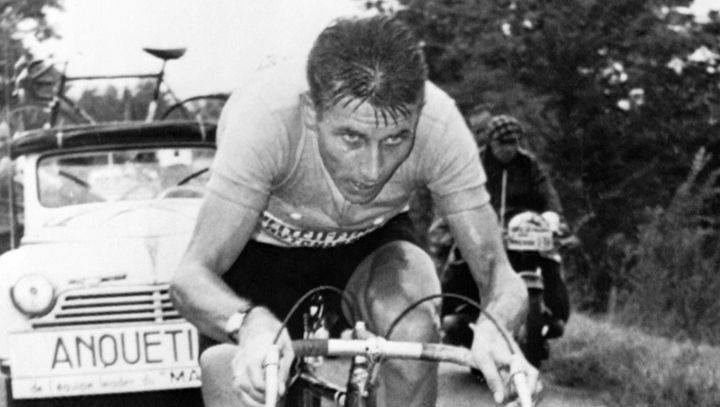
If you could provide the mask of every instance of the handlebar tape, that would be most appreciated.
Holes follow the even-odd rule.
[[[293,341],[293,350],[296,356],[296,357],[315,356],[328,356],[328,341],[323,339],[308,339],[310,340]]]

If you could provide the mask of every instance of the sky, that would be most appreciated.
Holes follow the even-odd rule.
[[[127,74],[158,71],[160,61],[142,52],[143,47],[168,48],[185,47],[188,51],[180,60],[169,62],[166,72],[166,79],[172,90],[181,97],[210,93],[228,92],[247,83],[253,72],[272,60],[298,57],[306,54],[315,36],[333,18],[344,15],[358,14],[362,1],[354,0],[64,0],[64,11],[52,12],[49,18],[62,39],[34,45],[39,55],[51,55],[59,61],[68,61],[68,74]],[[692,10],[702,17],[711,9],[720,9],[720,0],[695,0]],[[79,83],[75,90],[83,88]]]
[[[716,0],[695,0],[692,4],[690,8],[698,17],[698,20],[703,21],[708,21],[707,14],[712,10],[720,11],[720,1]]]
[[[142,72],[156,72],[162,64],[159,60],[143,52],[141,48],[188,48],[182,59],[169,62],[166,69],[166,79],[173,91],[182,97],[209,93],[228,92],[246,83],[251,74],[270,60],[291,58],[307,53],[313,39],[322,28],[335,17],[360,13],[360,8],[348,0],[65,0],[63,12],[52,12],[48,18],[62,38],[33,46],[43,56],[51,55],[59,61],[68,61],[68,75],[103,74],[130,74]],[[101,82],[101,87],[109,83]]]

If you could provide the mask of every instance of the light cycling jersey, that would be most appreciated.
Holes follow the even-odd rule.
[[[252,238],[260,242],[289,247],[332,247],[350,243],[374,230],[399,213],[406,211],[413,191],[424,184],[431,191],[434,203],[443,214],[451,214],[479,207],[490,201],[484,186],[486,176],[477,157],[477,146],[453,100],[433,84],[426,83],[425,102],[418,124],[414,146],[408,158],[396,171],[377,197],[368,204],[353,204],[345,200],[322,163],[318,145],[318,136],[307,103],[302,103],[302,96],[309,91],[303,68],[284,66],[263,71],[249,86],[234,92],[223,110],[218,129],[218,150],[215,157],[208,189],[212,193],[262,214]]]

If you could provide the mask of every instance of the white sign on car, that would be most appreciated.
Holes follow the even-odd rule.
[[[57,396],[143,391],[158,389],[181,388],[200,385],[200,373],[197,364],[197,333],[194,327],[186,322],[156,326],[145,325],[121,327],[91,328],[16,333],[10,335],[10,362],[13,368],[12,390],[15,398],[35,398]]]

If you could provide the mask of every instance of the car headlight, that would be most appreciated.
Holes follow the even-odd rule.
[[[10,290],[11,299],[18,310],[28,316],[33,317],[41,316],[47,314],[53,307],[55,300],[55,288],[48,279],[40,275],[35,274],[23,276],[19,279]]]

